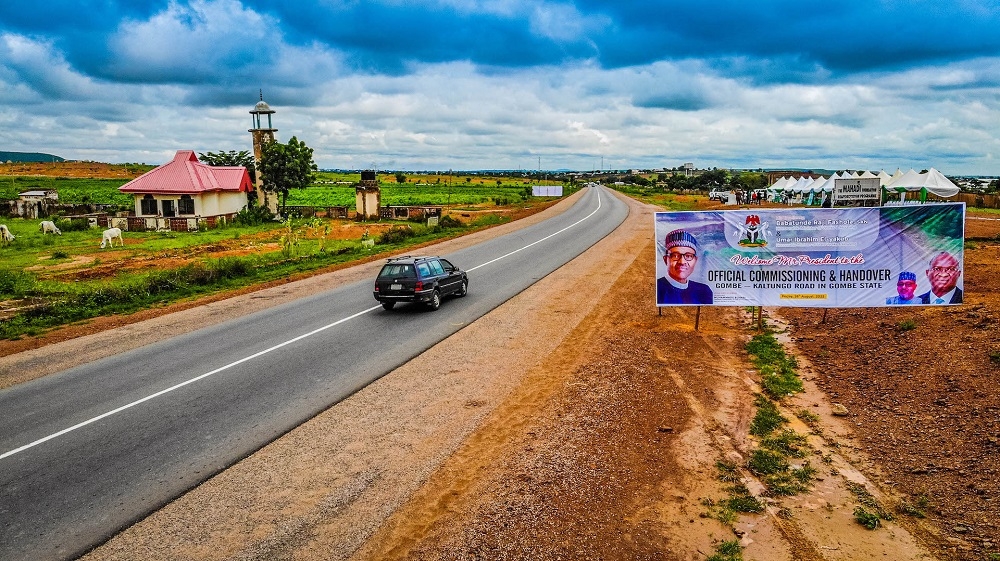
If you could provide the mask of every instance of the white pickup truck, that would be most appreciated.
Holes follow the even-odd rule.
[[[727,202],[730,194],[730,191],[715,190],[711,190],[708,195],[710,200],[717,200],[721,202]]]

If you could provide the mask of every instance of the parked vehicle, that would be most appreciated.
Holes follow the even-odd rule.
[[[374,298],[379,301],[384,309],[390,310],[399,302],[416,302],[425,303],[432,310],[438,309],[443,298],[448,295],[465,296],[468,290],[468,278],[466,273],[446,259],[434,256],[407,256],[389,259],[383,266],[374,283]]]
[[[731,192],[727,191],[713,190],[709,192],[709,200],[716,200],[722,202],[726,202]]]

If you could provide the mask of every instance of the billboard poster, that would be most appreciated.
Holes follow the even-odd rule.
[[[655,212],[656,262],[656,301],[658,306],[689,305],[826,307],[864,307],[961,304],[963,297],[963,286],[965,203],[949,203],[882,207],[757,209],[714,211]]]
[[[878,177],[872,178],[857,178],[835,179],[832,201],[832,206],[878,206],[881,199],[881,183]]]

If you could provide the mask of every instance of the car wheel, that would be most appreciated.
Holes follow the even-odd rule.
[[[464,279],[461,283],[459,290],[457,292],[457,296],[462,297],[466,296],[468,292],[468,281]]]
[[[391,301],[385,301],[380,303],[385,310],[392,310],[395,304],[395,302]]]
[[[428,303],[428,307],[432,310],[436,310],[440,307],[441,301],[441,297],[439,291],[435,290],[430,301]]]

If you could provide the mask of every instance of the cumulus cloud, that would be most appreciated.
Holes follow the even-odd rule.
[[[884,2],[797,0],[688,2],[621,0],[306,0],[292,4],[270,0],[160,0],[140,3],[110,0],[93,7],[65,1],[44,12],[18,3],[7,8],[0,30],[1,141],[11,150],[50,152],[72,158],[163,163],[179,148],[207,151],[249,148],[249,112],[261,92],[274,109],[279,138],[298,137],[314,148],[319,166],[418,169],[528,168],[593,168],[604,158],[605,167],[672,167],[691,160],[700,166],[854,168],[936,167],[950,173],[996,173],[1000,142],[1000,35],[995,33],[1000,16],[986,0]]]

